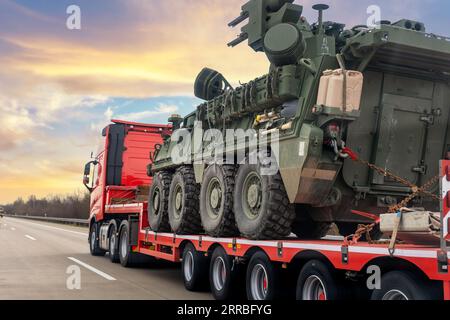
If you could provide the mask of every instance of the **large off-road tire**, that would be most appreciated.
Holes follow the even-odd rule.
[[[168,201],[170,189],[171,179],[172,177],[170,173],[164,172],[159,172],[153,177],[153,181],[150,190],[149,194],[148,209],[148,221],[150,226],[153,231],[158,232],[170,232],[170,227],[168,213]]]
[[[339,234],[345,237],[346,237],[353,234],[357,231],[359,223],[345,222],[336,222],[336,224],[339,230]],[[379,227],[379,225],[376,225],[373,230],[369,233],[372,240],[376,241],[381,239],[383,237],[383,233],[381,231]],[[367,239],[366,235],[365,234],[361,237],[360,241],[366,241]],[[368,224],[370,223],[365,223]]]
[[[170,188],[168,204],[168,211],[169,221],[172,231],[177,234],[196,234],[202,231],[200,214],[199,213],[199,204],[200,186],[196,183],[194,173],[192,167],[181,167],[174,174]]]
[[[203,227],[206,233],[214,237],[230,237],[240,235],[236,225],[233,210],[233,197],[235,173],[235,167],[230,165],[219,165],[215,164],[208,167],[205,171],[201,188],[200,199],[200,214]]]
[[[236,223],[241,234],[250,239],[261,240],[282,238],[288,236],[291,232],[291,227],[295,217],[295,213],[294,206],[290,203],[279,172],[273,175],[261,175],[262,166],[260,164],[256,165],[245,164],[240,166],[236,178],[234,196],[234,208]]]

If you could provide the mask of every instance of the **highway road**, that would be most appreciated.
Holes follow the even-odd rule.
[[[0,222],[0,300],[19,299],[31,300],[42,299],[60,299],[64,300],[93,299],[123,299],[144,300],[148,299],[193,300],[213,299],[209,292],[194,293],[186,291],[184,287],[179,265],[151,265],[142,268],[132,269],[123,268],[120,264],[112,264],[107,256],[103,257],[94,257],[90,255],[87,239],[89,231],[85,228],[41,222],[34,222],[13,218],[2,218]]]

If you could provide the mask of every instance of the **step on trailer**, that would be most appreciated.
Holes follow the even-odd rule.
[[[256,300],[270,300],[276,298],[282,293],[290,292],[300,300],[370,299],[377,300],[418,300],[439,299],[450,300],[450,276],[448,268],[450,256],[448,251],[450,206],[450,161],[441,161],[441,187],[442,199],[440,245],[426,245],[414,243],[405,243],[397,244],[394,252],[390,252],[386,243],[373,244],[366,242],[350,243],[339,238],[325,238],[321,240],[298,240],[294,238],[269,241],[256,241],[239,238],[218,238],[202,235],[181,235],[170,233],[155,233],[150,230],[147,217],[148,202],[105,205],[105,216],[121,218],[107,221],[91,221],[91,229],[99,230],[99,237],[95,237],[91,244],[92,253],[104,255],[109,249],[112,262],[120,261],[123,266],[130,267],[141,262],[151,263],[148,258],[180,263],[186,289],[193,291],[205,288],[209,281],[213,296],[217,299],[226,299],[240,297]]]

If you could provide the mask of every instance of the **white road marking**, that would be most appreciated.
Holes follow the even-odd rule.
[[[25,235],[25,237],[31,240],[35,241],[37,240],[33,237],[29,235]]]
[[[79,260],[72,257],[68,257],[68,259],[78,264],[95,273],[106,279],[111,281],[115,281],[116,279],[113,277],[91,266]]]
[[[37,225],[43,227],[45,227],[51,229],[62,231],[79,235],[88,236],[88,233],[79,232],[65,229],[51,226],[41,224],[27,221],[26,220],[25,224],[30,224]],[[21,221],[22,223],[25,221]]]

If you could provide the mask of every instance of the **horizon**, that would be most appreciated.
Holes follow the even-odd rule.
[[[138,122],[166,124],[171,113],[187,115],[202,101],[193,96],[193,83],[199,71],[205,66],[219,70],[233,84],[250,80],[267,73],[269,64],[264,54],[253,52],[245,43],[231,50],[226,45],[240,30],[227,28],[227,23],[239,15],[241,6],[246,0],[210,1],[195,0],[187,2],[127,0],[73,1],[66,0],[41,2],[29,0],[0,0],[0,60],[3,66],[0,73],[0,206],[11,203],[20,197],[25,200],[32,195],[43,198],[53,195],[65,196],[84,189],[82,182],[82,172],[91,152],[96,150],[101,137],[101,130],[113,118]],[[348,27],[365,23],[368,16],[367,7],[373,4],[380,5],[383,20],[395,21],[406,18],[424,22],[428,32],[450,37],[446,14],[450,9],[450,2],[442,0],[412,0],[405,2],[383,0],[377,1],[346,1],[331,0],[323,2],[332,6],[324,14],[324,19],[345,23]],[[67,30],[67,6],[77,4],[81,9],[81,30]],[[311,6],[319,1],[294,1],[304,6],[304,14],[310,23],[315,22],[317,17]]]

